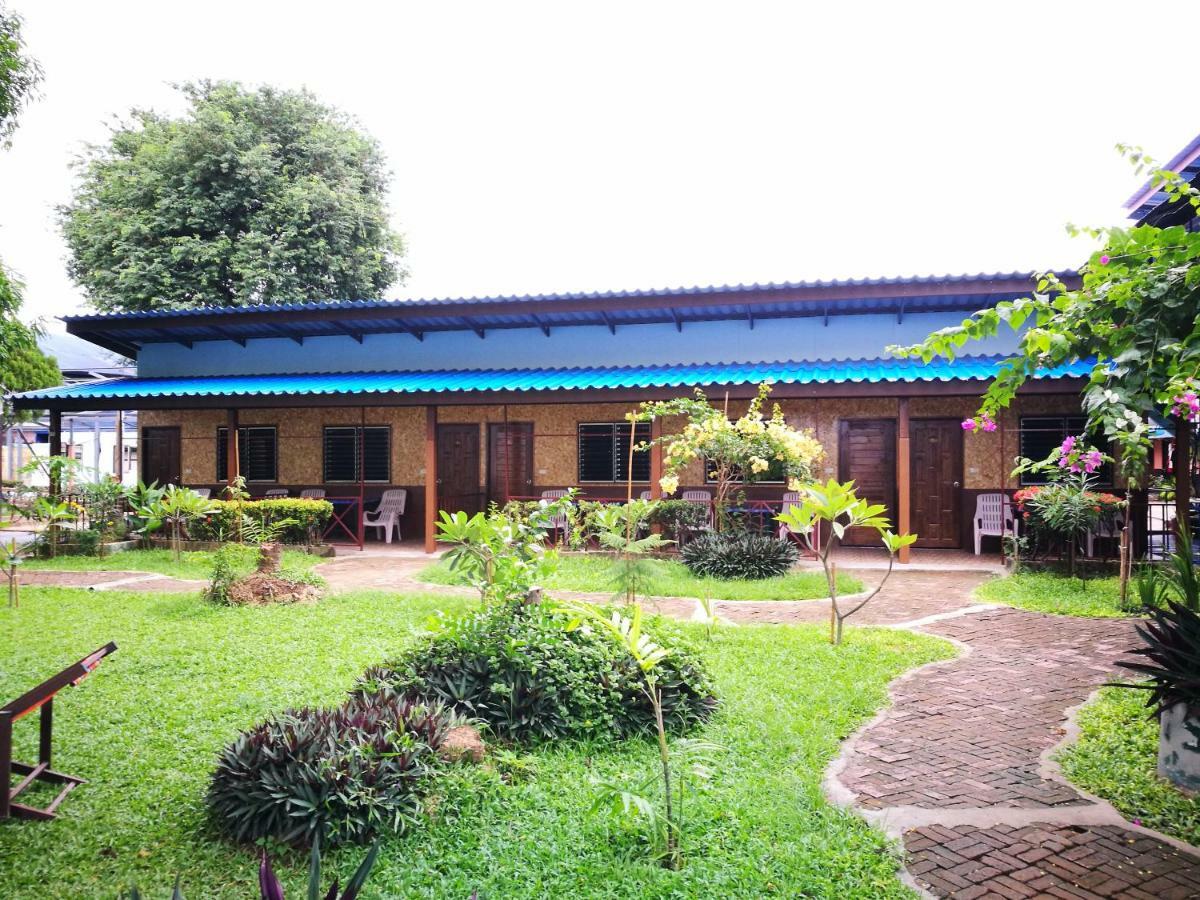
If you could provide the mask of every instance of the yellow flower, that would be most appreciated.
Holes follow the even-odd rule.
[[[769,463],[760,457],[756,456],[752,456],[750,459],[750,466],[752,473],[760,473],[769,470]]]
[[[672,494],[678,489],[679,483],[678,475],[665,475],[660,480],[660,487],[665,494]]]

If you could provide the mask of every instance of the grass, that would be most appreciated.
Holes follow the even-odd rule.
[[[170,549],[138,549],[101,557],[70,555],[60,555],[52,559],[47,558],[31,559],[21,565],[28,570],[103,571],[133,571],[157,573],[183,579],[207,580],[211,574],[214,551],[181,551],[179,563]],[[326,560],[302,551],[284,550],[282,568],[292,571],[307,570]],[[244,574],[254,570],[257,550],[247,546],[239,568]]]
[[[533,777],[506,785],[492,767],[465,769],[445,780],[430,824],[386,841],[364,898],[466,898],[477,888],[481,897],[681,898],[786,896],[886,898],[911,896],[896,878],[897,861],[889,841],[853,814],[825,804],[819,787],[823,771],[843,740],[885,701],[887,682],[915,665],[952,655],[950,645],[927,636],[881,629],[852,629],[840,650],[830,647],[820,627],[750,626],[719,630],[705,650],[724,703],[702,734],[725,748],[709,788],[689,801],[685,869],[675,874],[643,860],[630,833],[590,813],[594,777],[652,777],[656,755],[650,740],[613,745],[557,744],[521,757],[536,770]],[[0,698],[16,696],[37,680],[112,638],[121,648],[79,687],[67,690],[55,705],[56,767],[90,780],[69,797],[52,823],[4,823],[0,830],[0,895],[9,900],[111,896],[134,880],[148,897],[166,897],[176,872],[182,873],[185,896],[243,899],[255,895],[255,851],[216,840],[206,829],[202,796],[215,754],[239,731],[272,712],[300,704],[334,704],[367,665],[393,654],[436,610],[455,611],[472,601],[458,597],[354,592],[295,606],[231,608],[206,605],[195,596],[112,592],[103,596],[62,588],[28,588],[19,610],[0,609]],[[288,896],[301,896],[306,858],[292,853],[278,860]],[[357,847],[328,853],[329,868],[345,878],[363,855]],[[37,723],[23,720],[17,727],[18,757],[34,754]],[[703,628],[686,626],[702,641]]]
[[[1156,775],[1159,726],[1148,714],[1145,692],[1119,688],[1107,688],[1101,691],[1097,700],[1083,709],[1078,718],[1082,734],[1078,742],[1060,754],[1059,760],[1067,777],[1084,789],[1108,800],[1127,818],[1195,845],[1200,845],[1200,798],[1189,798]]]
[[[652,559],[647,561],[654,574],[647,594],[654,596],[675,596],[724,600],[811,600],[827,596],[824,575],[821,571],[792,572],[783,576],[760,580],[724,580],[694,576],[682,563],[672,560]],[[560,558],[556,571],[548,579],[545,587],[552,589],[603,592],[610,590],[612,558],[599,552],[583,555],[565,555]],[[463,583],[444,561],[439,561],[419,572],[416,577],[422,581],[439,584],[454,584]],[[839,593],[853,593],[863,590],[862,582],[845,574],[838,574]]]
[[[985,582],[976,589],[977,598],[986,602],[999,603],[1038,612],[1075,616],[1104,618],[1129,616],[1133,614],[1120,609],[1118,601],[1118,578],[1108,577],[1086,579],[1072,578],[1050,573],[1019,573]],[[1135,587],[1131,584],[1131,594]]]

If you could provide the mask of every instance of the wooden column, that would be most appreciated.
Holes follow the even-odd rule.
[[[62,415],[60,411],[51,410],[49,416],[48,452],[51,457],[61,456],[63,452],[62,439]],[[56,469],[52,467],[50,471],[50,478],[49,489],[51,498],[57,500],[61,495],[62,486],[56,473]]]
[[[911,529],[911,476],[910,421],[909,399],[905,397],[899,400],[897,439],[897,512],[896,530],[898,534],[907,534]],[[902,564],[910,563],[910,547],[906,546],[898,551],[898,562]]]
[[[118,482],[123,482],[124,470],[123,441],[124,443],[123,411],[118,410],[115,414],[114,425],[114,457],[113,468],[114,474]]]
[[[438,496],[437,449],[437,408],[433,406],[426,406],[425,475],[425,553],[436,553],[436,531]]]
[[[1186,529],[1190,535],[1190,516],[1192,453],[1192,424],[1185,418],[1177,416],[1173,418],[1175,432],[1173,469],[1174,473],[1176,517],[1177,529]]]
[[[227,485],[232,486],[235,480],[240,474],[240,461],[238,435],[239,421],[238,410],[230,407],[227,411],[227,442],[226,446],[227,464]]]
[[[651,420],[651,437],[652,441],[650,463],[650,486],[651,498],[656,500],[662,498],[662,491],[660,483],[663,473],[663,449],[659,441],[662,435],[662,418],[657,416]]]

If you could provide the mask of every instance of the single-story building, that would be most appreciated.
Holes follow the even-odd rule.
[[[1079,392],[1088,366],[1074,365],[1028,384],[993,433],[964,434],[960,422],[973,412],[996,363],[1016,345],[1013,336],[999,336],[952,363],[888,359],[888,344],[916,342],[932,331],[959,322],[970,311],[1031,292],[1033,274],[1015,273],[442,300],[328,302],[75,316],[66,319],[67,332],[137,361],[137,374],[18,395],[17,408],[51,410],[51,442],[61,446],[61,416],[76,409],[138,411],[141,478],[217,488],[239,472],[254,491],[319,487],[350,510],[347,522],[389,486],[408,489],[405,536],[422,536],[433,550],[437,509],[477,511],[490,502],[572,486],[593,497],[624,497],[629,435],[623,416],[641,401],[681,396],[698,387],[736,414],[766,378],[791,424],[812,430],[827,452],[821,476],[856,481],[865,496],[887,505],[899,528],[920,533],[919,547],[969,547],[976,495],[1016,487],[1009,475],[1015,455],[1043,456],[1066,435],[1082,430]],[[658,453],[635,454],[632,477],[638,488],[657,492]],[[759,482],[747,488],[751,498],[779,499],[786,486]],[[704,487],[705,473],[698,465],[681,479],[681,490]],[[637,441],[672,423],[657,422],[636,435]]]

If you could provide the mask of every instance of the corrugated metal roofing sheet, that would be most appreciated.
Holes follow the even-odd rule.
[[[719,363],[694,365],[410,371],[350,373],[319,373],[179,378],[119,378],[17,394],[23,400],[111,400],[179,397],[338,395],[566,390],[757,384],[765,380],[794,384],[956,381],[990,378],[1003,356],[963,357],[953,362],[937,359],[928,364],[906,359],[872,359],[841,361],[785,361],[765,363]],[[1087,376],[1092,364],[1084,360],[1044,373],[1046,377]]]
[[[656,297],[673,298],[728,293],[766,293],[819,288],[900,286],[962,284],[969,295],[971,286],[999,280],[1016,279],[1034,283],[1034,272],[1010,272],[861,278],[695,286],[664,288],[463,297],[357,300],[347,299],[230,307],[215,306],[83,315],[64,318],[70,322],[112,322],[122,320],[140,320],[180,316],[198,316],[219,313],[233,316],[250,313],[295,311],[377,309],[395,308],[400,311],[454,304],[486,304],[510,302],[619,299]],[[1075,274],[1063,271],[1062,276]]]

